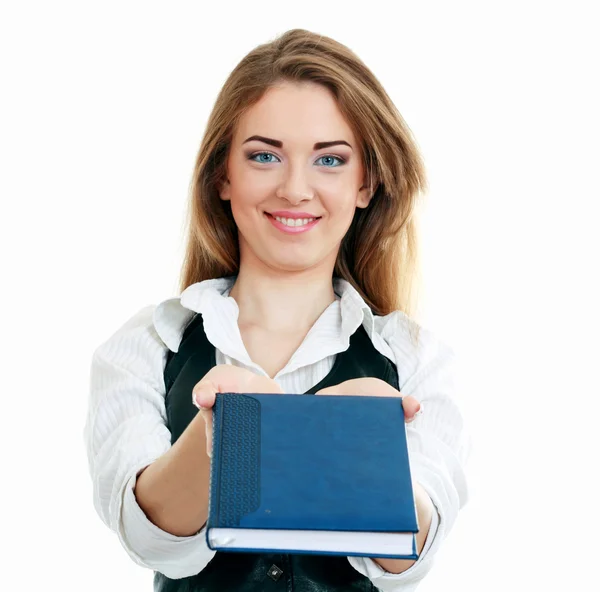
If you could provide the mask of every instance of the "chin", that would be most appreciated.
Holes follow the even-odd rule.
[[[306,258],[299,259],[298,256],[294,258],[286,259],[278,259],[271,262],[271,267],[286,272],[300,272],[314,267],[318,265],[319,261],[310,260]]]
[[[277,269],[286,272],[300,272],[306,270],[314,266],[307,263],[297,262],[292,263],[290,262],[278,262],[273,266]]]

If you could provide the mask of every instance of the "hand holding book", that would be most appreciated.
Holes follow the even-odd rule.
[[[217,365],[193,387],[192,400],[205,422],[208,455],[211,459],[211,486],[207,541],[210,548],[219,550],[308,553],[370,556],[390,572],[416,559],[422,546],[415,536],[420,530],[417,520],[427,528],[429,522],[421,510],[420,487],[411,480],[405,430],[398,428],[398,422],[410,422],[422,411],[421,404],[413,397],[403,395],[383,380],[367,377],[345,381],[317,392],[318,397],[293,395],[270,397],[284,392],[273,379],[233,365]]]
[[[223,364],[213,367],[194,388],[192,396],[194,405],[199,408],[206,425],[207,451],[209,456],[212,456],[212,411],[217,393],[231,392],[242,393],[246,392],[277,393],[282,395],[283,391],[277,382],[268,377],[260,376],[246,369],[230,365]],[[410,423],[423,412],[423,406],[419,401],[410,395],[404,396],[385,381],[377,378],[365,377],[357,379],[348,380],[334,386],[319,390],[316,394],[333,395],[374,396],[383,396],[402,397],[402,402],[406,424]]]
[[[416,501],[410,470],[405,428],[405,417],[401,396],[384,396],[339,394],[344,387],[337,386],[339,393],[318,395],[222,392],[216,394],[212,414],[212,446],[209,515],[207,526],[207,544],[213,550],[351,555],[390,560],[418,559],[415,534],[419,532]],[[373,382],[368,389],[381,391],[381,386]]]
[[[243,368],[231,365],[222,364],[213,367],[195,386],[192,393],[193,404],[198,408],[205,422],[207,443],[206,447],[208,456],[212,458],[212,440],[213,422],[212,409],[214,405],[217,393],[274,393],[283,394],[283,391],[277,382],[268,377],[261,376]]]
[[[415,418],[423,413],[423,405],[417,399],[410,395],[404,396],[385,381],[375,378],[367,377],[349,380],[334,386],[320,390],[315,394],[338,395],[389,396],[393,397],[402,396],[402,402],[406,423],[412,422]],[[424,545],[434,509],[430,497],[420,483],[413,481],[413,489],[420,528],[416,538],[418,554],[420,553]],[[416,560],[412,559],[398,559],[372,558],[387,571],[393,573],[400,573],[412,566]]]
[[[348,380],[334,386],[319,390],[316,394],[335,395],[368,396],[383,396],[402,397],[402,402],[406,423],[410,423],[419,415],[423,412],[423,406],[417,399],[410,395],[404,396],[385,381],[377,378],[366,377],[364,378],[354,379]]]

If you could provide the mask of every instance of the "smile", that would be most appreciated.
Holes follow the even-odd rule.
[[[290,234],[295,234],[308,231],[318,224],[318,223],[321,218],[300,218],[296,219],[277,216],[272,216],[271,214],[265,213],[270,222],[277,228],[283,232]]]

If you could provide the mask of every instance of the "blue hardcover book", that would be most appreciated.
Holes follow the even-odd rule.
[[[225,551],[305,553],[417,559],[416,538],[418,524],[408,454],[404,413],[400,397],[218,393],[213,411],[213,434],[207,543],[211,549]]]

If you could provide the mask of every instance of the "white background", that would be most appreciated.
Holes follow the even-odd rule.
[[[83,441],[90,359],[94,348],[141,308],[175,295],[183,247],[182,224],[193,163],[215,95],[236,63],[251,49],[290,28],[301,27],[333,37],[353,49],[378,76],[416,136],[428,169],[430,190],[423,205],[424,291],[420,321],[456,347],[464,380],[459,400],[472,433],[471,496],[419,591],[597,590],[597,496],[592,480],[598,472],[599,265],[598,216],[599,59],[598,24],[591,2],[375,2],[364,2],[213,2],[5,2],[0,10],[0,166],[2,282],[2,589],[114,591],[151,590],[152,572],[135,565],[94,511]]]

